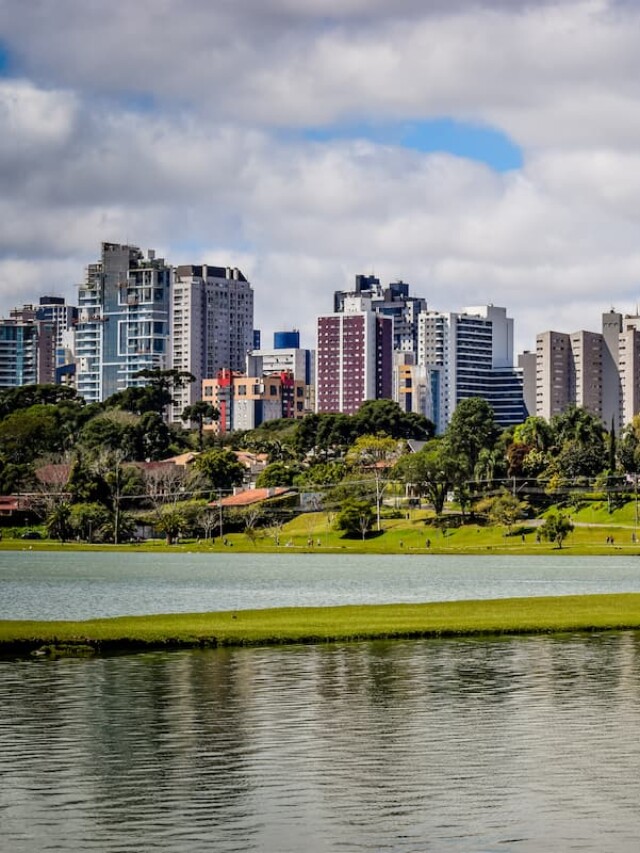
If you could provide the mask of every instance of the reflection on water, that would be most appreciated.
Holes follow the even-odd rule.
[[[496,640],[378,642],[349,645],[162,653],[100,659],[0,663],[0,850],[7,851],[243,851],[286,853],[333,851],[635,851],[640,833],[640,635],[629,632],[590,637],[514,638]]]

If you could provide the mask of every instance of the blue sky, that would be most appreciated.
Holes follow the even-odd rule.
[[[427,153],[445,153],[482,163],[499,172],[521,169],[523,162],[523,153],[520,147],[503,132],[495,128],[443,117],[425,120],[375,126],[367,123],[307,129],[303,134],[309,139],[319,141],[354,139],[366,139],[381,145],[395,145]]]
[[[233,3],[181,0],[146,0],[88,3],[84,0],[0,0],[0,243],[0,313],[49,291],[72,298],[86,264],[97,258],[101,240],[129,242],[156,250],[172,262],[239,266],[251,280],[256,293],[256,322],[267,340],[275,328],[296,326],[310,345],[317,315],[331,309],[333,291],[347,286],[356,274],[373,271],[385,280],[403,279],[436,310],[453,311],[485,301],[506,306],[516,322],[517,346],[532,348],[538,330],[597,328],[604,309],[634,310],[640,292],[640,6],[605,0],[509,0],[395,0],[304,0],[237,0]]]

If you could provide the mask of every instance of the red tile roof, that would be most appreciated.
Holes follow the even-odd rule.
[[[211,502],[210,506],[237,507],[247,506],[267,500],[291,494],[295,494],[295,490],[284,487],[275,487],[273,488],[263,488],[249,489],[227,497],[219,501]]]

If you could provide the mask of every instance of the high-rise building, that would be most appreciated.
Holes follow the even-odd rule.
[[[32,324],[36,330],[36,377],[35,381],[39,384],[53,384],[56,380],[56,348],[57,326],[56,321],[49,319],[37,319],[37,308],[31,304],[26,304],[21,307],[16,307],[10,311],[10,319],[26,326]]]
[[[85,282],[79,288],[76,334],[77,390],[90,402],[103,400],[128,387],[145,384],[145,380],[135,376],[140,370],[167,369],[168,363],[169,318],[171,275],[169,266],[150,249],[146,258],[138,247],[112,243],[102,243],[100,261],[87,267]]]
[[[393,327],[391,318],[375,313],[369,298],[349,295],[345,297],[341,312],[319,317],[317,321],[316,372],[316,412],[355,414],[365,400],[372,400],[392,397],[392,379]]]
[[[376,276],[356,275],[354,290],[335,291],[334,296],[334,311],[339,314],[344,310],[345,300],[353,296],[368,300],[376,313],[393,319],[393,348],[395,352],[416,352],[418,341],[418,318],[421,312],[427,311],[427,302],[425,298],[411,296],[409,283],[401,281],[382,284]]]
[[[601,406],[603,423],[610,427],[612,422],[618,431],[623,423],[621,419],[622,403],[622,392],[619,369],[619,345],[620,335],[623,331],[622,314],[612,310],[602,314],[602,336],[603,340],[602,359],[602,402]]]
[[[602,334],[581,330],[571,334],[570,338],[573,361],[575,397],[575,404],[586,409],[597,418],[602,419],[603,411],[602,407],[603,385],[602,379],[604,342]]]
[[[0,319],[0,389],[6,389],[24,385],[35,384],[39,382],[38,367],[38,349],[39,343],[42,339],[38,334],[38,327],[34,320],[11,319]]]
[[[548,420],[555,415],[560,414],[570,405],[575,403],[575,378],[570,334],[548,331],[537,335],[536,342],[536,409],[535,414]]]
[[[506,308],[491,306],[467,307],[461,313],[424,312],[419,316],[418,364],[440,369],[439,386],[439,403],[434,421],[438,433],[445,430],[459,402],[469,397],[482,397],[493,407],[497,424],[504,427],[519,423],[525,418],[521,371],[513,366],[513,320],[506,315]]]
[[[518,355],[518,367],[522,373],[524,405],[526,410],[527,416],[535,416],[536,412],[536,382],[537,360],[536,353],[526,350]]]
[[[174,269],[173,283],[171,332],[172,336],[171,365],[174,369],[190,372],[195,378],[194,382],[174,392],[175,403],[170,414],[171,420],[178,422],[185,407],[201,398],[203,378],[216,378],[221,370],[244,372],[247,354],[254,348],[254,307],[253,290],[240,269],[205,265],[182,265]]]
[[[67,305],[63,297],[42,296],[37,305],[25,304],[21,307],[16,307],[10,311],[10,318],[27,322],[35,322],[38,328],[38,383],[56,383],[56,368],[73,363],[73,350],[74,328],[77,317],[77,308]]]
[[[420,365],[416,363],[417,357],[415,353],[401,352],[395,352],[393,359],[393,398],[403,411],[416,413],[428,418],[436,425],[440,419],[441,393],[441,379],[442,367]]]
[[[618,431],[632,419],[640,410],[640,315],[625,315],[612,310],[602,314],[602,333],[580,330],[569,335],[561,332],[545,332],[537,336],[537,397],[536,414],[548,418],[561,413],[571,404],[582,407],[601,420],[606,429],[612,426]]]
[[[41,296],[35,314],[37,322],[55,323],[55,365],[57,369],[72,362],[73,358],[75,329],[78,313],[77,307],[68,305],[63,297],[51,296]]]

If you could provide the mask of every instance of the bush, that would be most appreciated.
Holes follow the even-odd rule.
[[[373,509],[369,502],[351,499],[345,501],[341,511],[337,514],[335,526],[339,530],[343,530],[348,535],[360,535],[363,541],[373,525],[374,516]]]

